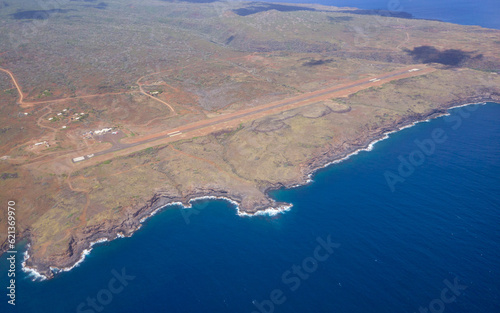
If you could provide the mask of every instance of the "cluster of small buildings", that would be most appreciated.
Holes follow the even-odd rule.
[[[86,113],[81,112],[83,113],[76,113],[72,116],[74,117],[71,117],[71,120],[80,120],[80,118]]]
[[[47,119],[50,121],[52,121],[57,117],[62,117],[62,116],[67,114],[68,109],[63,109],[61,112],[57,113],[55,117],[51,117]],[[71,120],[79,120],[85,113],[81,112],[83,113],[74,113],[72,117],[71,116]]]
[[[67,112],[67,109],[65,109],[61,112],[57,113],[55,117],[51,117],[47,120],[52,121],[57,117],[60,117]]]

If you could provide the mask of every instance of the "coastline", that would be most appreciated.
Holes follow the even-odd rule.
[[[419,123],[426,122],[439,117],[450,115],[449,110],[470,105],[483,104],[487,102],[495,102],[500,103],[500,97],[476,97],[448,103],[442,105],[425,115],[418,115],[414,121],[412,116],[390,127],[384,128],[373,134],[362,144],[353,144],[341,153],[323,154],[309,161],[303,172],[304,176],[300,181],[268,186],[264,189],[270,204],[265,206],[256,206],[250,210],[241,209],[241,200],[222,191],[212,190],[210,194],[196,194],[185,196],[188,200],[184,202],[180,199],[169,198],[161,195],[156,195],[149,201],[147,205],[140,208],[128,219],[119,225],[109,225],[110,229],[97,229],[87,237],[70,245],[71,251],[62,261],[65,266],[56,267],[32,262],[29,253],[32,245],[27,244],[21,269],[36,280],[52,279],[57,273],[69,271],[82,263],[87,255],[91,253],[93,246],[99,243],[110,241],[118,238],[129,237],[142,227],[144,222],[161,211],[171,206],[181,206],[181,210],[191,208],[194,201],[208,199],[213,200],[217,199],[227,201],[235,206],[237,215],[242,217],[265,216],[274,216],[291,210],[292,204],[276,202],[268,196],[269,191],[284,188],[294,188],[313,183],[312,177],[318,170],[346,160],[362,151],[371,151],[376,143],[389,138],[391,134],[407,128],[413,127]]]
[[[390,134],[396,133],[402,130],[413,127],[420,123],[429,122],[434,119],[450,115],[449,110],[472,105],[485,105],[487,102],[500,103],[500,98],[497,99],[486,98],[471,102],[463,101],[457,101],[452,104],[452,106],[442,109],[438,109],[432,112],[421,119],[410,122],[401,126],[397,125],[399,127],[382,132],[379,136],[374,138],[365,145],[351,152],[345,153],[344,155],[340,154],[337,158],[322,165],[312,168],[308,170],[307,179],[302,183],[286,185],[282,187],[288,189],[297,188],[314,182],[312,176],[318,171],[334,164],[340,163],[358,154],[363,151],[371,151],[376,143],[390,138]],[[265,191],[267,192],[278,189],[280,188],[270,188]]]

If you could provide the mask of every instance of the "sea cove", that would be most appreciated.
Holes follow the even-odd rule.
[[[500,106],[490,103],[485,105],[475,105],[466,111],[470,114],[455,131],[451,127],[464,108],[453,109],[449,117],[441,117],[392,134],[387,139],[376,144],[371,151],[362,153],[318,172],[309,186],[274,192],[273,197],[294,204],[292,211],[273,217],[240,217],[235,214],[234,206],[224,201],[203,200],[192,203],[197,212],[186,222],[181,209],[168,209],[159,213],[133,236],[97,246],[80,266],[49,281],[34,282],[27,276],[18,282],[20,312],[50,311],[55,312],[72,312],[88,296],[96,295],[114,277],[112,271],[123,271],[136,278],[106,306],[106,311],[129,312],[129,308],[146,305],[149,310],[179,312],[206,310],[222,312],[252,312],[269,305],[270,293],[276,289],[282,290],[286,301],[276,306],[276,312],[382,311],[387,312],[415,311],[439,297],[442,290],[454,282],[467,288],[451,303],[445,305],[456,312],[477,312],[494,311],[499,304],[493,295],[498,294],[497,282],[500,273],[495,265],[498,259],[499,168],[498,163]],[[409,155],[416,147],[414,141],[429,138],[434,129],[447,129],[448,139],[392,193],[384,177],[384,171],[397,169],[399,155]],[[318,237],[328,238],[339,246],[329,258],[316,264],[312,260]],[[309,272],[293,272],[293,266],[302,266],[304,261]],[[82,288],[75,289],[64,287],[74,281],[81,282]],[[303,275],[299,285],[288,283],[288,279]],[[41,301],[50,295],[58,304]],[[231,285],[231,290],[212,287]],[[250,260],[244,256],[251,252],[255,257]],[[28,292],[33,295],[29,301],[25,297]],[[132,296],[140,292],[143,296],[138,298]],[[356,301],[360,294],[364,301]]]
[[[441,23],[433,20],[499,29],[496,1],[336,1],[325,5],[360,7],[361,11],[307,5],[252,3],[196,3],[147,0],[134,7],[134,0],[68,2],[66,10],[31,7],[28,0],[0,3],[3,39],[24,27],[36,25],[37,32],[0,41],[0,99],[4,126],[0,131],[2,200],[16,213],[7,218],[17,243],[0,256],[0,286],[6,291],[0,312],[244,312],[253,313],[290,312],[495,312],[500,310],[500,269],[500,93],[498,75],[498,30]]]

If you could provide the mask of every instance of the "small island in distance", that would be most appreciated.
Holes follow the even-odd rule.
[[[31,0],[1,3],[0,77],[1,93],[0,181],[2,199],[14,200],[21,209],[17,212],[18,236],[27,239],[30,245],[24,267],[51,279],[60,270],[72,268],[95,242],[132,235],[151,214],[168,204],[179,203],[189,207],[191,200],[206,197],[224,198],[237,203],[239,215],[270,214],[289,209],[292,204],[276,202],[268,196],[268,190],[305,184],[314,170],[368,146],[388,133],[417,122],[444,114],[452,107],[469,103],[500,100],[500,31],[413,18],[408,13],[313,5],[279,4],[256,2],[221,2],[199,3],[147,0],[71,1],[63,6],[41,9]],[[0,234],[3,251],[7,250],[7,234],[2,227]],[[1,210],[0,222],[6,222],[8,212]]]

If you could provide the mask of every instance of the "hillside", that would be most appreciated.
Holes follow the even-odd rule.
[[[28,265],[51,277],[50,267],[64,268],[72,266],[93,241],[131,235],[152,212],[167,203],[180,202],[187,205],[191,199],[204,196],[225,197],[238,203],[240,213],[289,208],[289,204],[275,202],[266,193],[271,189],[305,183],[314,170],[368,145],[388,132],[417,121],[445,113],[447,108],[460,104],[500,99],[500,31],[412,18],[403,12],[371,11],[315,5],[275,4],[255,2],[222,2],[198,3],[151,0],[60,1],[40,7],[39,2],[30,0],[0,1],[0,123],[0,193],[2,199],[16,201],[18,235],[30,241]],[[0,229],[0,241],[6,249],[6,228]],[[7,212],[2,210],[0,224],[6,225]]]

